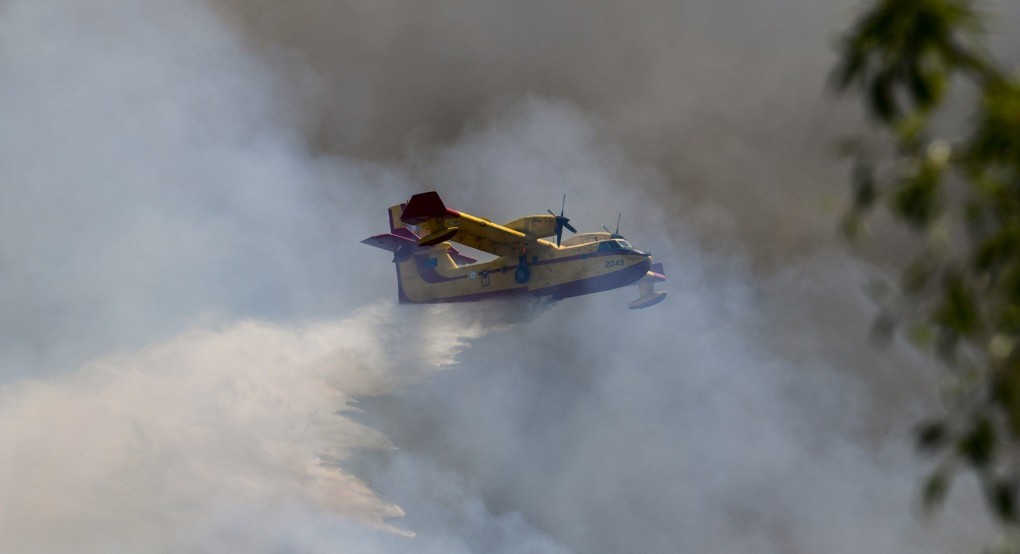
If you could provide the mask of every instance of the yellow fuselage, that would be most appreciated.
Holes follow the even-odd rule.
[[[647,274],[651,265],[651,258],[646,254],[627,248],[606,248],[616,244],[591,243],[561,248],[546,242],[540,250],[542,254],[531,254],[523,244],[515,255],[505,255],[493,261],[458,267],[446,252],[450,245],[443,243],[423,252],[419,251],[397,265],[401,303],[425,303],[470,301],[509,295],[531,295],[561,298],[598,292],[632,284]],[[519,271],[524,267],[528,271],[525,279]]]

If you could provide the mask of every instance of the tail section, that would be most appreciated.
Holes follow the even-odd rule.
[[[456,252],[448,242],[431,247],[418,247],[411,255],[395,264],[398,278],[398,299],[401,304],[418,303],[428,303],[438,295],[437,284],[446,280],[445,276],[458,268],[451,251]]]
[[[394,262],[399,262],[414,253],[428,249],[431,245],[419,245],[418,237],[408,228],[397,228],[390,233],[375,235],[362,240],[361,243],[394,252]],[[470,265],[478,261],[474,258],[460,253],[455,247],[448,243],[440,243],[441,250],[450,256],[455,266]]]
[[[399,219],[403,223],[416,226],[425,236],[419,239],[419,246],[430,246],[437,245],[452,239],[458,232],[457,227],[446,227],[445,219],[460,217],[460,212],[448,209],[435,191],[413,195],[401,212]]]
[[[397,272],[398,288],[398,298],[401,304],[422,302],[417,298],[429,298],[428,283],[421,278],[420,262],[424,263],[427,268],[442,271],[450,271],[462,266],[477,263],[476,259],[462,254],[448,242],[436,244],[425,244],[412,228],[402,217],[417,197],[423,195],[415,195],[409,203],[391,206],[388,211],[390,232],[369,237],[361,241],[365,244],[392,252]],[[426,203],[423,208],[420,202],[416,210],[431,210],[436,206]],[[439,196],[432,193],[437,201]],[[414,290],[406,290],[407,285]]]

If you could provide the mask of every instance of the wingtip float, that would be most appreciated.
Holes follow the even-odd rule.
[[[654,284],[666,280],[662,263],[653,263],[650,254],[633,248],[618,232],[593,232],[562,239],[563,229],[576,233],[563,212],[526,216],[502,225],[446,207],[437,192],[432,191],[412,196],[407,203],[389,207],[390,232],[366,238],[363,243],[392,252],[397,273],[399,303],[440,303],[474,301],[510,296],[535,296],[559,299],[605,291],[636,284],[640,297],[629,305],[629,309],[641,309],[660,303],[667,293],[654,290]],[[482,263],[459,252],[451,242],[493,254],[497,259]],[[543,239],[556,236],[556,244]]]

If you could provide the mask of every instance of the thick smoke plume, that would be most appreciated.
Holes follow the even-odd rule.
[[[0,485],[8,508],[0,519],[0,533],[8,550],[25,551],[133,552],[203,546],[191,543],[198,537],[218,534],[231,511],[253,505],[265,509],[278,505],[323,510],[385,530],[398,532],[385,519],[402,515],[400,508],[385,502],[340,467],[354,448],[390,448],[384,436],[341,415],[354,409],[353,398],[388,391],[409,374],[403,367],[434,367],[448,363],[472,329],[449,330],[439,320],[429,333],[406,333],[390,306],[363,310],[346,320],[285,329],[251,321],[221,329],[195,331],[137,352],[116,355],[90,363],[68,377],[46,382],[23,382],[5,390],[0,410],[0,435],[5,442],[0,462],[4,478]],[[261,536],[276,533],[275,509],[260,515]],[[408,336],[423,340],[417,345]]]
[[[412,542],[414,532],[391,520],[403,513],[346,470],[352,451],[393,448],[384,435],[352,420],[355,398],[400,390],[451,364],[464,341],[534,316],[543,306],[511,305],[497,318],[478,309],[394,311],[392,271],[384,258],[375,266],[355,239],[384,227],[385,198],[406,199],[413,187],[401,170],[309,152],[301,135],[302,110],[264,63],[204,3],[142,1],[112,7],[100,2],[53,3],[9,2],[2,5],[0,104],[4,105],[0,155],[0,262],[2,326],[0,456],[0,544],[8,552],[327,551],[456,551],[459,539],[449,534]],[[533,536],[535,545],[553,544],[525,523],[482,517],[477,525],[515,537]]]
[[[936,378],[908,348],[875,353],[866,340],[872,308],[861,290],[875,271],[848,257],[832,235],[846,176],[827,145],[840,133],[859,128],[854,110],[823,97],[834,34],[854,13],[840,2],[640,2],[621,5],[478,2],[415,6],[392,2],[130,0],[120,3],[0,1],[0,473],[0,545],[4,551],[495,552],[921,552],[976,549],[989,531],[967,481],[934,527],[912,512],[921,465],[908,450],[909,427],[937,395]],[[627,313],[634,291],[624,290],[547,305],[490,304],[441,308],[397,307],[389,255],[356,242],[385,228],[385,207],[434,187],[452,207],[501,221],[555,206],[563,192],[575,226],[592,230],[623,212],[622,233],[667,265],[669,299],[651,311]]]

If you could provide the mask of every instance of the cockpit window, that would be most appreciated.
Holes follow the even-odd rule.
[[[625,241],[619,240],[609,240],[607,241],[602,241],[599,243],[597,251],[601,252],[606,251],[618,250],[627,248],[627,249],[631,248],[629,244]]]

